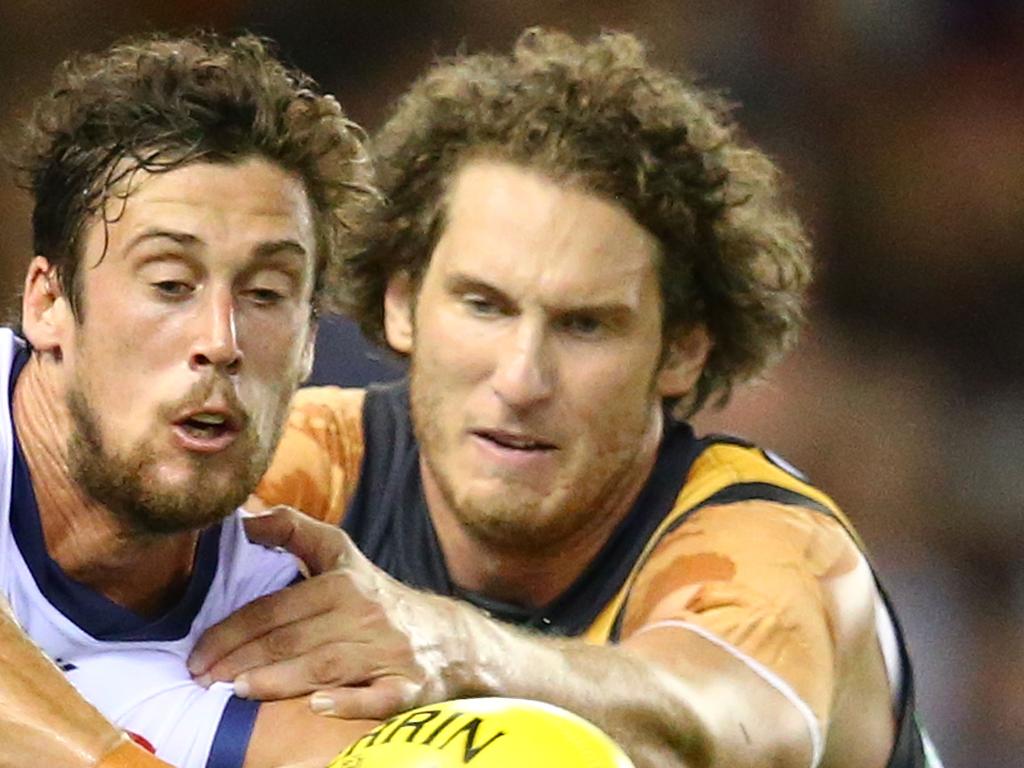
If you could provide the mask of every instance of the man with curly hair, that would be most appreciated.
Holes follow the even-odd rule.
[[[819,766],[911,768],[926,765],[926,746],[915,721],[911,668],[898,626],[850,525],[832,500],[777,457],[734,438],[696,436],[684,419],[766,369],[794,340],[811,269],[804,231],[781,198],[776,167],[741,137],[721,101],[689,82],[653,67],[635,37],[613,33],[583,45],[561,34],[532,30],[521,38],[511,56],[469,55],[441,62],[413,85],[372,144],[386,205],[359,224],[360,247],[345,261],[339,301],[369,335],[409,358],[409,380],[365,390],[312,389],[299,392],[279,451],[257,492],[266,505],[288,504],[345,529],[376,570],[339,530],[284,510],[251,521],[251,534],[296,551],[317,576],[254,602],[201,638],[189,666],[203,680],[234,680],[236,692],[266,698],[313,691],[311,706],[324,714],[383,718],[414,704],[467,695],[506,695],[549,701],[589,718],[621,743],[638,766]],[[373,738],[403,738],[411,726],[400,717]]]
[[[230,686],[201,687],[189,675],[185,660],[200,632],[253,598],[293,582],[299,574],[293,557],[247,542],[238,509],[270,462],[294,390],[309,372],[318,302],[334,279],[349,210],[374,200],[358,135],[332,98],[318,93],[307,77],[282,65],[258,38],[199,36],[134,40],[66,62],[28,123],[20,164],[34,199],[34,256],[27,270],[19,329],[0,329],[5,418],[0,425],[0,661],[0,765],[109,766],[156,764],[135,741],[175,766],[272,766],[307,758],[325,761],[370,724],[316,719],[302,700],[258,704],[234,696]],[[45,652],[96,710],[79,701],[56,668],[37,654],[29,639]]]

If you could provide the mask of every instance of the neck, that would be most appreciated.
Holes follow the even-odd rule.
[[[564,536],[548,548],[506,546],[482,537],[460,521],[435,480],[425,460],[421,456],[421,473],[427,506],[452,580],[458,587],[496,599],[536,609],[549,604],[571,586],[604,547],[619,524],[625,519],[648,479],[655,463],[662,433],[662,417],[658,411],[629,470],[618,488],[602,500],[601,507],[587,517],[588,524]]]
[[[66,574],[123,606],[145,616],[158,615],[175,603],[186,586],[191,573],[198,533],[152,536],[140,535],[86,493],[71,477],[67,456],[67,439],[72,428],[58,362],[34,352],[16,382],[13,405],[13,418],[31,477],[47,552]]]

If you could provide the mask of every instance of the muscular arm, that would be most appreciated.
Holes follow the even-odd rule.
[[[873,632],[873,585],[860,557],[839,526],[801,510],[744,508],[732,505],[702,512],[703,517],[660,546],[635,583],[619,647],[602,647],[535,636],[493,621],[466,604],[414,591],[398,584],[365,561],[341,532],[289,512],[253,521],[267,539],[301,552],[319,576],[279,594],[260,599],[209,634],[197,648],[198,663],[217,677],[232,678],[239,673],[255,695],[271,697],[321,689],[323,708],[345,716],[383,716],[416,704],[464,695],[491,694],[535,698],[555,703],[589,718],[621,742],[639,766],[810,766],[829,731],[833,703],[846,698],[842,680],[859,670],[871,670],[870,688],[878,705],[870,732],[882,752],[891,733],[886,684]],[[878,765],[858,757],[849,765]]]
[[[594,646],[574,639],[556,640],[533,636],[476,616],[463,622],[469,644],[479,654],[467,672],[453,674],[451,688],[460,695],[475,692],[532,698],[560,705],[589,719],[614,738],[640,768],[660,766],[809,766],[812,759],[806,723],[788,700],[724,650],[689,632],[669,627],[658,628],[620,646]]]

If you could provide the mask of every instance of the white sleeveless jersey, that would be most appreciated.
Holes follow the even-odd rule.
[[[191,582],[179,604],[157,620],[145,620],[68,578],[47,555],[26,469],[15,440],[10,407],[11,373],[15,357],[25,343],[4,327],[0,331],[0,586],[23,630],[65,671],[72,684],[112,722],[153,744],[159,757],[180,768],[237,768],[242,765],[258,704],[233,697],[231,686],[216,683],[207,690],[193,682],[186,668],[186,657],[203,631],[251,600],[289,584],[299,575],[292,556],[251,544],[245,538],[239,511],[201,535]]]

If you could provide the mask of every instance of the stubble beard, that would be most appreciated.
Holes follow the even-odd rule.
[[[604,515],[620,510],[615,502],[623,497],[623,488],[642,487],[645,477],[638,480],[640,448],[648,425],[639,423],[627,431],[629,438],[619,434],[614,446],[608,446],[587,466],[560,478],[560,484],[541,494],[535,488],[504,478],[495,479],[505,485],[501,492],[479,497],[467,492],[459,493],[455,480],[445,468],[445,455],[454,452],[456,446],[448,444],[449,439],[439,416],[445,395],[437,392],[426,374],[421,374],[414,353],[410,361],[410,400],[414,432],[420,448],[420,453],[447,506],[462,528],[473,538],[498,551],[536,555],[559,551],[567,540],[592,526],[600,526]],[[461,413],[455,416],[461,423]]]
[[[68,393],[67,405],[73,423],[67,444],[68,467],[71,477],[87,495],[104,507],[134,535],[142,537],[167,535],[201,529],[221,520],[234,511],[249,495],[268,466],[284,422],[287,406],[281,405],[272,426],[273,440],[261,443],[251,421],[232,446],[237,463],[225,481],[210,465],[209,457],[198,456],[190,457],[193,471],[186,487],[162,485],[157,477],[158,463],[154,449],[146,444],[135,445],[127,454],[114,453],[104,443],[97,414],[81,391],[74,389]]]

